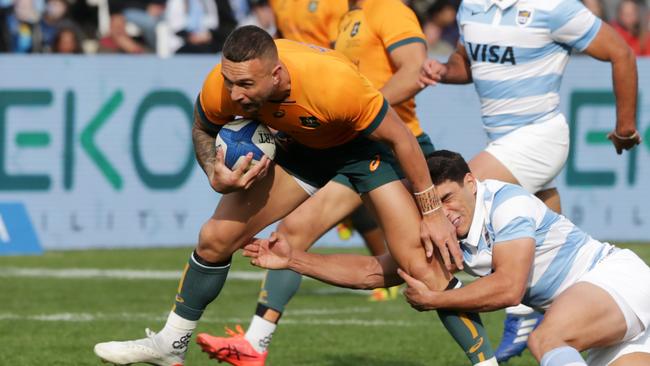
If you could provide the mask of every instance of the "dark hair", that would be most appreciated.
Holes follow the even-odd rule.
[[[52,52],[56,53],[60,53],[59,43],[64,33],[68,32],[72,34],[74,38],[75,42],[75,48],[73,51],[74,54],[80,54],[84,52],[81,45],[82,39],[81,31],[78,26],[74,23],[70,21],[64,20],[57,27],[56,32],[53,38],[51,45]]]
[[[462,186],[464,181],[465,175],[470,172],[469,166],[461,155],[458,153],[446,150],[439,150],[427,156],[427,164],[434,185],[438,185],[448,180],[458,183]]]
[[[234,62],[242,62],[254,59],[265,58],[277,58],[277,49],[272,37],[264,30],[256,26],[249,25],[235,29],[227,38],[224,44],[222,52],[222,56],[228,60]]]

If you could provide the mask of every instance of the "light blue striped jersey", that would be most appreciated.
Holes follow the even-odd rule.
[[[582,51],[592,42],[601,26],[601,20],[594,16],[579,0],[462,0],[457,17],[460,30],[460,42],[464,46],[471,64],[472,77],[481,103],[481,112],[485,130],[492,141],[522,126],[550,119],[559,113],[559,91],[561,79],[572,47]]]
[[[611,245],[595,240],[581,230],[566,218],[552,211],[540,200],[519,186],[495,180],[486,180],[477,184],[477,189],[475,211],[467,238],[461,241],[466,273],[477,276],[488,276],[492,270],[492,255],[493,247],[507,241],[523,238],[534,238],[536,246],[534,260],[528,280],[527,290],[521,303],[540,309],[548,308],[555,297],[574,283],[608,253],[616,248]]]

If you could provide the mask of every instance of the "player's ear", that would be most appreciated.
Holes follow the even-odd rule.
[[[280,77],[282,68],[282,66],[280,63],[273,68],[271,75],[273,79],[273,85],[275,86],[279,85],[280,81]]]
[[[477,189],[476,184],[476,179],[472,174],[471,172],[467,172],[464,178],[464,185],[469,188],[472,192],[474,194],[475,194]]]

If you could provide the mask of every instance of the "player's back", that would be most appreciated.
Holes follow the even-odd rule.
[[[336,41],[335,48],[346,56],[358,67],[360,72],[370,80],[376,88],[380,89],[392,78],[396,69],[390,58],[390,53],[402,46],[417,42],[426,45],[425,37],[414,12],[399,0],[365,0],[360,8],[352,9],[342,17],[339,27],[339,33]],[[415,113],[415,102],[413,97],[397,105],[393,105],[394,109],[411,130],[416,137],[423,133]]]
[[[282,37],[288,39],[300,42],[307,43],[330,48],[335,40],[338,30],[338,26],[340,19],[348,9],[348,0],[271,0],[269,4],[273,10],[276,20],[276,25]]]

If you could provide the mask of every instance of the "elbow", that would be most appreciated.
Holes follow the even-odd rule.
[[[386,282],[384,274],[381,266],[378,261],[373,261],[360,269],[360,273],[364,273],[362,279],[355,284],[354,284],[353,288],[360,289],[368,290],[385,287]]]
[[[630,46],[623,42],[621,42],[611,54],[610,58],[612,63],[615,64],[619,63],[628,67],[636,67],[636,57],[633,51]]]
[[[507,288],[503,292],[503,296],[501,296],[501,307],[510,307],[520,305],[523,298],[525,291],[525,286],[520,286],[513,284]]]

